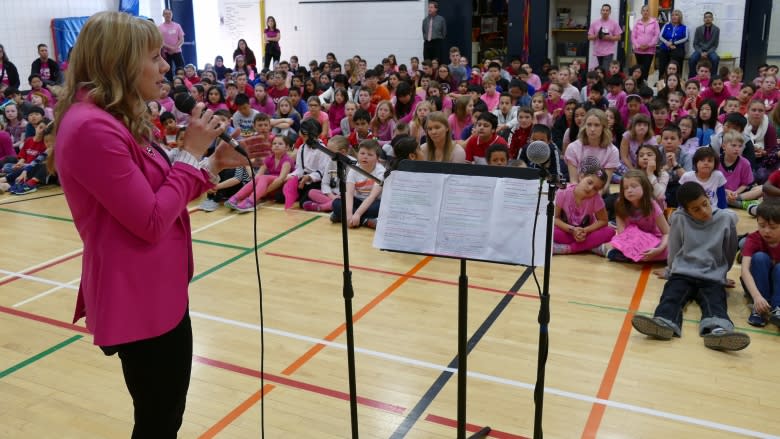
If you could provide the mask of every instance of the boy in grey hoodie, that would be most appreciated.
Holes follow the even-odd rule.
[[[652,318],[637,314],[632,319],[632,325],[639,332],[657,339],[668,340],[681,334],[683,308],[691,299],[699,303],[702,315],[699,331],[707,348],[734,351],[746,348],[751,341],[747,334],[734,331],[734,325],[728,317],[725,286],[727,273],[731,267],[737,252],[736,215],[728,210],[713,210],[703,188],[697,182],[686,182],[677,191],[678,204],[684,209],[675,211],[671,217],[671,227],[668,242],[668,278],[659,303]]]

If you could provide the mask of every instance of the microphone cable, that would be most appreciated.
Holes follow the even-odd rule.
[[[246,157],[250,170],[252,190],[252,194],[254,202],[253,215],[253,249],[255,264],[255,271],[258,290],[259,310],[260,336],[260,397],[259,401],[260,407],[260,425],[261,439],[264,439],[265,435],[264,385],[264,360],[265,354],[264,331],[264,315],[262,282],[261,277],[259,257],[259,249],[257,223],[257,190],[255,182],[256,177],[253,164],[248,155]]]
[[[539,185],[533,225],[532,230],[531,255],[533,267],[532,276],[536,285],[539,297],[543,296],[542,295],[542,290],[537,277],[536,272],[536,268],[537,266],[535,257],[536,257],[535,251],[536,243],[536,233],[538,222],[539,215],[540,211],[540,206],[542,195],[544,179],[539,179]]]

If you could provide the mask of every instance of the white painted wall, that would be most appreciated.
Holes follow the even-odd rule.
[[[340,62],[353,55],[358,54],[367,59],[369,67],[377,64],[390,53],[395,54],[399,63],[409,63],[409,59],[413,56],[421,57],[423,50],[421,30],[421,22],[426,13],[427,3],[423,0],[415,2],[343,3],[311,4],[302,4],[294,0],[265,0],[265,14],[274,16],[281,31],[281,42],[282,58],[287,59],[292,55],[297,55],[303,65],[307,65],[311,59],[324,60],[326,53],[333,52]],[[231,46],[231,52],[235,42]]]
[[[22,89],[29,89],[26,83],[26,79],[30,72],[31,63],[37,58],[37,45],[41,43],[47,44],[50,48],[50,56],[54,57],[53,50],[53,41],[51,31],[51,20],[55,18],[86,16],[105,10],[118,10],[119,0],[25,0],[25,2],[4,0],[0,2],[0,31],[0,42],[4,47],[9,58],[18,68],[20,75]]]
[[[259,0],[193,0],[196,48],[200,68],[204,67],[206,63],[213,63],[216,55],[222,55],[227,66],[232,66],[232,54],[236,47],[239,39],[243,38],[254,52],[260,64],[262,57],[262,51],[261,36],[262,32]]]

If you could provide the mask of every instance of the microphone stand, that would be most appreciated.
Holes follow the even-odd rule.
[[[545,178],[548,184],[548,200],[546,212],[546,234],[543,287],[540,299],[540,308],[538,316],[538,322],[540,326],[538,359],[537,366],[537,379],[534,391],[535,414],[534,419],[534,439],[543,439],[542,421],[544,394],[545,371],[549,345],[548,334],[548,326],[550,318],[550,310],[549,303],[550,299],[549,290],[550,270],[552,250],[552,241],[554,218],[554,206],[555,194],[559,184],[559,175],[548,172],[542,164],[540,168],[542,178]]]
[[[348,362],[348,369],[350,404],[351,433],[353,439],[359,439],[358,428],[357,397],[355,363],[352,311],[352,299],[354,295],[349,259],[348,234],[346,203],[346,168],[348,167],[364,176],[373,180],[378,184],[382,186],[382,181],[361,168],[348,156],[338,152],[331,151],[317,139],[310,137],[310,141],[305,144],[324,153],[337,163],[337,173],[339,181],[339,189],[341,200],[341,219],[343,266],[343,295],[345,306],[345,316]]]

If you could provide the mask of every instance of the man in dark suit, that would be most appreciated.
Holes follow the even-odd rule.
[[[714,73],[718,72],[719,57],[716,51],[719,44],[719,28],[713,24],[713,13],[708,11],[704,15],[704,24],[696,28],[693,44],[694,50],[689,59],[689,77],[695,76],[697,72],[697,64],[702,57],[708,58],[712,66],[710,71]]]
[[[439,60],[440,64],[446,64],[446,56],[444,53],[444,41],[447,32],[445,19],[438,14],[439,3],[435,1],[430,1],[428,5],[428,15],[422,20],[422,31],[424,42],[424,59],[431,60],[435,58]]]

